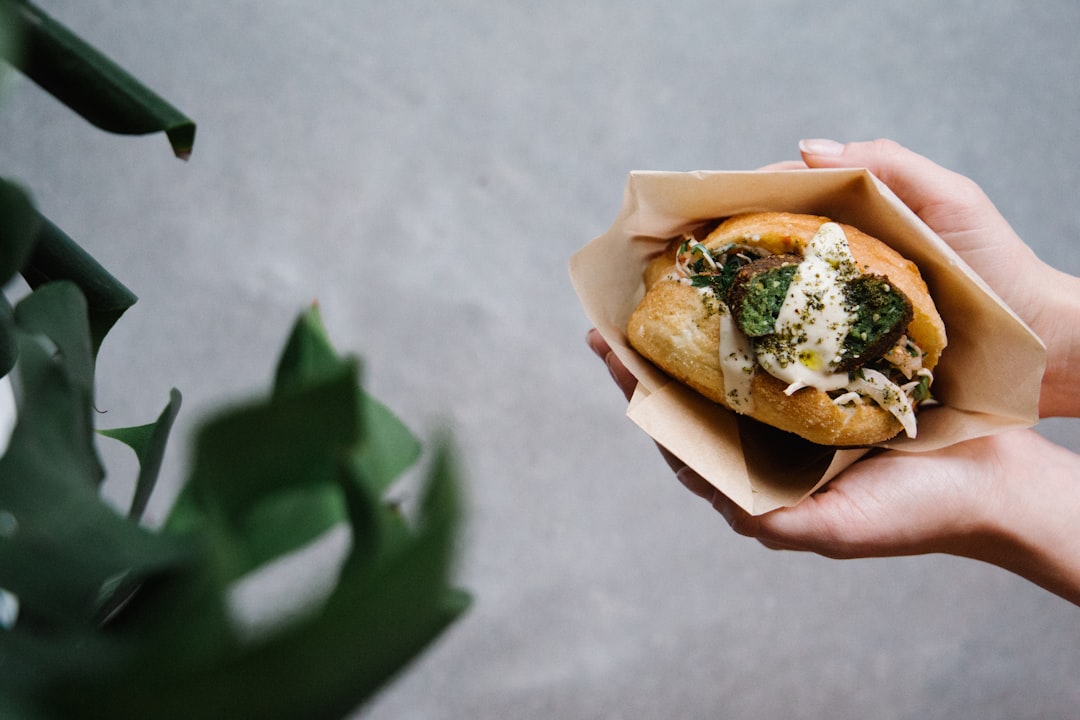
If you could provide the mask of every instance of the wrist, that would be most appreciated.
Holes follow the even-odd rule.
[[[1054,444],[1032,431],[1020,431],[999,436],[993,443],[994,466],[1001,470],[999,480],[978,511],[975,523],[977,529],[960,554],[993,564],[1020,576],[1076,604],[1080,604],[1080,535],[1076,531],[1076,519],[1080,514],[1080,456]]]
[[[1080,368],[1080,334],[1076,330],[1080,325],[1080,279],[1047,267],[1045,283],[1041,292],[1037,311],[1031,320],[1032,329],[1037,333],[1047,346],[1046,367],[1041,386],[1039,413],[1041,417],[1080,417],[1080,385],[1077,381],[1077,372]]]

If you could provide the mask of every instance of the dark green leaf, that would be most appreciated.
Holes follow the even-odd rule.
[[[341,366],[343,361],[333,348],[327,335],[317,306],[313,305],[301,315],[297,319],[279,359],[275,373],[274,388],[275,396],[299,387],[310,382],[316,382],[337,371]]]
[[[10,62],[15,60],[21,54],[20,39],[15,20],[15,12],[11,0],[0,0],[0,59]],[[5,79],[8,69],[7,64],[0,61],[0,87]]]
[[[101,603],[108,599],[109,589],[118,578],[148,576],[190,561],[188,550],[174,538],[152,535],[116,514],[98,498],[96,488],[101,468],[92,447],[92,430],[82,385],[66,367],[65,359],[33,335],[20,331],[20,361],[16,368],[20,393],[19,417],[7,452],[0,460],[0,506],[7,515],[8,530],[0,540],[0,585],[20,598],[20,613],[14,628],[5,632],[4,643],[0,643],[0,689],[20,686],[23,691],[79,668],[94,667],[106,661],[106,656],[94,656],[93,635]]]
[[[223,551],[232,554],[229,576],[237,577],[285,550],[294,549],[311,540],[345,517],[336,478],[338,458],[350,450],[360,429],[355,399],[357,370],[354,362],[346,362],[325,379],[263,402],[231,410],[201,427],[196,439],[194,466],[187,485],[167,525],[173,531],[197,528],[209,520],[221,523]]]
[[[43,285],[19,302],[14,311],[15,320],[19,327],[28,332],[46,337],[55,345],[59,362],[85,397],[87,421],[92,403],[94,362],[87,321],[86,300],[76,285],[66,281],[58,281]]]
[[[79,478],[93,471],[78,445],[64,442],[88,432],[81,402],[84,388],[64,365],[70,341],[62,336],[46,345],[26,333],[19,367],[33,407],[16,428],[18,451],[0,459],[0,508],[11,507],[20,524],[13,541],[0,537],[0,584],[26,599],[27,612],[0,645],[0,665],[14,672],[0,673],[0,697],[33,697],[50,718],[340,718],[371,697],[467,608],[469,598],[449,585],[460,504],[456,467],[447,445],[440,443],[414,524],[383,500],[386,478],[400,471],[415,454],[415,440],[392,414],[360,391],[356,360],[338,357],[310,326],[289,342],[271,398],[226,410],[198,429],[191,477],[161,535],[154,536],[95,501],[92,484]],[[331,594],[320,607],[284,619],[253,642],[243,640],[228,621],[229,585],[249,571],[297,548],[323,530],[343,521],[349,523],[353,543]],[[144,456],[154,445],[154,430],[145,427],[113,432]],[[22,518],[46,529],[49,542],[27,545]],[[46,300],[71,293],[62,283],[35,291]],[[46,482],[6,483],[13,471]],[[42,618],[49,622],[49,635],[38,633]],[[107,624],[96,626],[103,609],[110,613]],[[389,438],[390,448],[378,448],[380,438]]]
[[[41,221],[32,254],[22,269],[22,274],[33,289],[53,280],[69,280],[78,286],[87,300],[87,309],[93,347],[96,354],[105,336],[115,323],[137,300],[136,296],[106,270],[92,257],[59,228],[43,216],[39,216]]]
[[[375,694],[468,607],[469,597],[447,585],[458,513],[457,482],[449,456],[444,451],[438,459],[430,477],[425,512],[412,539],[375,563],[349,564],[343,572],[338,586],[322,611],[295,624],[264,641],[213,663],[177,668],[167,648],[159,648],[159,656],[122,675],[82,682],[55,696],[64,717],[86,717],[85,708],[94,708],[100,717],[213,718],[255,717],[272,720],[341,718]]]
[[[15,329],[13,310],[6,297],[0,292],[0,377],[6,376],[11,370],[18,358],[18,341]]]
[[[409,467],[419,458],[422,449],[419,440],[395,414],[374,398],[361,390],[358,391],[361,417],[365,433],[355,452],[355,460],[368,479],[376,493],[382,493]]]
[[[194,141],[196,124],[110,59],[31,3],[21,0],[16,4],[17,24],[22,36],[23,52],[15,58],[15,65],[32,80],[94,125],[107,131],[124,134],[143,134],[165,132],[176,156],[185,159],[190,156]]]
[[[10,181],[0,179],[0,285],[4,284],[16,274],[24,265],[33,249],[42,221],[26,192]]]
[[[10,516],[7,524],[17,529],[0,542],[0,585],[20,596],[25,611],[40,612],[60,618],[66,615],[89,617],[88,601],[97,591],[101,576],[83,571],[84,564],[63,555],[61,544],[49,541],[54,532],[67,538],[71,529],[63,527],[57,516],[74,509],[76,504],[97,504],[96,487],[101,469],[87,439],[90,431],[83,390],[45,348],[32,337],[21,333],[21,361],[18,370],[21,398],[19,415],[7,453],[0,460],[0,505]],[[82,588],[81,593],[56,595],[53,585],[68,568],[72,586]],[[48,558],[50,552],[58,553],[56,558]]]
[[[414,434],[384,405],[358,387],[357,394],[363,436],[356,447],[355,458],[377,494],[385,491],[396,478],[419,458],[422,447]],[[337,370],[345,360],[332,347],[317,307],[313,305],[298,318],[279,360],[275,376],[275,393],[279,394],[308,382],[314,382]]]
[[[243,548],[246,562],[238,569],[243,572],[277,559],[301,548],[341,522],[345,516],[344,503],[339,488],[329,484],[314,484],[296,488],[281,490],[252,504],[242,516],[237,518],[231,528],[235,534],[229,541]]]
[[[136,486],[128,517],[137,520],[141,518],[154,488],[160,471],[165,452],[168,436],[181,405],[181,395],[175,387],[170,393],[170,401],[154,423],[135,427],[98,430],[101,434],[123,442],[133,449],[140,465]]]
[[[0,179],[0,286],[4,285],[23,267],[31,253],[40,227],[40,218],[27,194],[14,183]],[[8,373],[16,361],[18,344],[14,334],[12,311],[7,299],[0,295],[0,378]]]
[[[86,482],[89,488],[97,488],[104,477],[104,472],[97,455],[92,436],[94,363],[90,346],[85,299],[76,286],[66,281],[59,281],[42,286],[20,301],[14,310],[15,321],[20,330],[34,336],[41,352],[48,354],[54,371],[64,376],[64,386],[71,389],[63,398],[69,405],[62,410],[56,407],[56,420],[69,423],[68,432],[54,438],[80,457],[79,466],[87,472],[74,475]],[[20,432],[18,423],[10,445],[15,445]],[[48,450],[41,449],[41,461],[49,462]],[[20,419],[31,401],[24,399]],[[27,343],[20,339],[20,357]]]
[[[232,410],[203,426],[196,439],[196,458],[190,481],[195,491],[227,513],[241,511],[254,499],[279,489],[303,484],[311,478],[312,465],[332,465],[335,454],[347,450],[355,441],[359,426],[353,398],[356,386],[356,366],[350,362],[321,382],[265,403],[256,403]],[[324,475],[316,468],[316,477],[333,477]]]

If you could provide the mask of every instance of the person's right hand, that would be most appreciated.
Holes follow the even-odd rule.
[[[1080,384],[1075,379],[1080,363],[1080,281],[1043,263],[1016,233],[979,186],[969,178],[946,169],[889,139],[841,144],[831,140],[814,139],[800,142],[802,163],[779,163],[766,169],[823,168],[866,168],[885,184],[959,255],[1047,344],[1048,355],[1040,402],[1041,416],[1080,416]]]

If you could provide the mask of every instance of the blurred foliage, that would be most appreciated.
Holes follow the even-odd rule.
[[[17,49],[6,56],[11,63],[37,84],[95,126],[110,132],[128,134],[166,133],[175,154],[186,159],[192,151],[196,126],[190,119],[110,59],[33,4],[24,0],[10,0],[6,18],[18,39],[13,45]]]
[[[458,473],[447,439],[436,440],[416,518],[407,518],[386,498],[388,490],[422,455],[421,443],[390,411],[361,388],[359,361],[332,348],[316,306],[300,313],[279,358],[271,388],[264,398],[224,408],[197,427],[190,473],[164,524],[155,530],[140,523],[160,471],[182,397],[174,388],[156,421],[129,428],[95,429],[94,380],[97,351],[110,328],[137,298],[35,207],[29,193],[15,181],[0,180],[0,283],[9,288],[20,274],[31,291],[13,305],[0,293],[0,375],[15,388],[17,419],[0,463],[0,718],[341,718],[366,701],[466,609],[469,599],[449,583],[460,511]],[[29,3],[0,1],[0,55],[98,125],[119,132],[165,131],[180,155],[190,152],[195,126],[97,52]],[[286,614],[253,635],[229,602],[239,584],[342,527],[351,539],[330,592],[305,611]],[[131,447],[140,466],[127,512],[120,513],[100,497],[106,473],[96,445],[104,435]],[[133,98],[150,101],[161,117],[151,123]]]

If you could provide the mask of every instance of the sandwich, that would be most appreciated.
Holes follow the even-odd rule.
[[[903,433],[916,437],[918,408],[932,403],[933,370],[948,342],[944,325],[918,267],[881,241],[849,225],[818,216],[782,212],[745,213],[705,224],[671,240],[664,251],[649,261],[644,271],[645,294],[627,322],[627,337],[633,348],[671,377],[733,411],[823,445],[845,447],[877,444]]]

